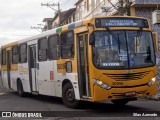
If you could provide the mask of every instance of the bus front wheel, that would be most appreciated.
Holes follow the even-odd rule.
[[[126,99],[120,99],[118,100],[111,100],[113,104],[114,103],[116,105],[123,105],[127,104],[130,100]]]
[[[79,101],[75,99],[75,93],[73,87],[71,83],[66,83],[62,89],[62,100],[65,106],[66,105],[68,107],[73,108],[77,108],[79,104]]]
[[[22,83],[19,79],[17,82],[17,89],[19,96],[24,97],[25,95],[25,93],[23,89]]]

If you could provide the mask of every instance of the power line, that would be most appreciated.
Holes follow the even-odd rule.
[[[34,29],[40,32],[42,32],[42,31],[40,31],[40,30],[43,30],[43,28],[38,26],[38,27],[36,27],[35,26],[33,27],[31,26],[31,29]],[[41,29],[39,30],[39,29]]]

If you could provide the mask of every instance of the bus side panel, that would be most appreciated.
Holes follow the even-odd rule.
[[[74,89],[75,95],[75,97],[78,101],[80,98],[79,90],[78,81],[78,77],[76,67],[77,69],[76,63],[76,59],[72,60],[74,61],[69,60],[65,59],[67,60],[62,59],[60,60],[56,60],[58,61],[54,63],[57,64],[57,65],[58,66],[53,68],[57,70],[53,70],[58,72],[57,73],[55,76],[56,79],[55,80],[56,96],[61,97],[62,97],[62,88],[63,90],[62,85],[64,80],[69,80],[71,82]],[[72,71],[71,73],[67,73],[66,71],[66,67],[64,67],[66,63],[66,61],[71,61],[72,63]]]
[[[8,82],[7,71],[2,71],[2,83],[5,88],[10,88],[8,86]]]
[[[53,69],[54,65],[53,64],[53,60],[51,61],[47,60],[49,61],[46,61],[38,62],[39,66],[38,64],[37,74],[38,86],[39,94],[48,95],[54,96],[55,94],[55,84],[54,86],[55,82],[54,73]]]
[[[11,88],[16,91],[17,91],[17,81],[18,71],[11,71]]]
[[[23,87],[24,92],[31,92],[30,88],[29,77],[28,67],[28,63],[21,63],[23,64],[19,63],[19,75],[17,76],[17,80],[19,78],[21,80]],[[18,78],[18,76],[19,76],[19,77]]]

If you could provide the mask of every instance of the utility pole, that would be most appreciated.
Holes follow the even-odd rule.
[[[112,0],[108,0],[109,3],[117,10],[119,15],[121,16],[126,15],[130,16],[130,8],[132,3],[131,0],[118,0],[118,6],[116,6],[110,1]]]
[[[124,15],[124,7],[123,9],[124,1],[123,0],[119,0],[119,4],[118,9],[119,15],[122,16]]]
[[[130,14],[130,9],[132,2],[129,1],[131,0],[119,0],[119,2],[118,11],[120,16],[127,15],[129,16]]]
[[[60,4],[59,3],[58,4],[53,3],[53,4],[49,4],[48,2],[47,4],[43,4],[43,3],[41,3],[41,6],[46,6],[52,9],[52,10],[56,11],[59,17],[59,26],[61,26],[61,12],[60,12]],[[58,7],[58,10],[55,9],[53,8],[54,6],[57,6]],[[53,6],[53,7],[52,6]]]

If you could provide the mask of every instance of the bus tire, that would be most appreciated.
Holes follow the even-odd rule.
[[[20,97],[24,97],[25,95],[25,91],[24,93],[23,86],[21,80],[18,80],[17,83],[17,90],[18,94]]]
[[[130,100],[126,99],[120,99],[116,100],[111,100],[113,104],[114,103],[115,105],[122,106],[128,103]]]
[[[65,84],[62,89],[62,100],[64,104],[65,105],[70,108],[77,108],[79,105],[79,100],[76,100],[75,98],[75,94],[72,84],[68,82],[68,83]]]

